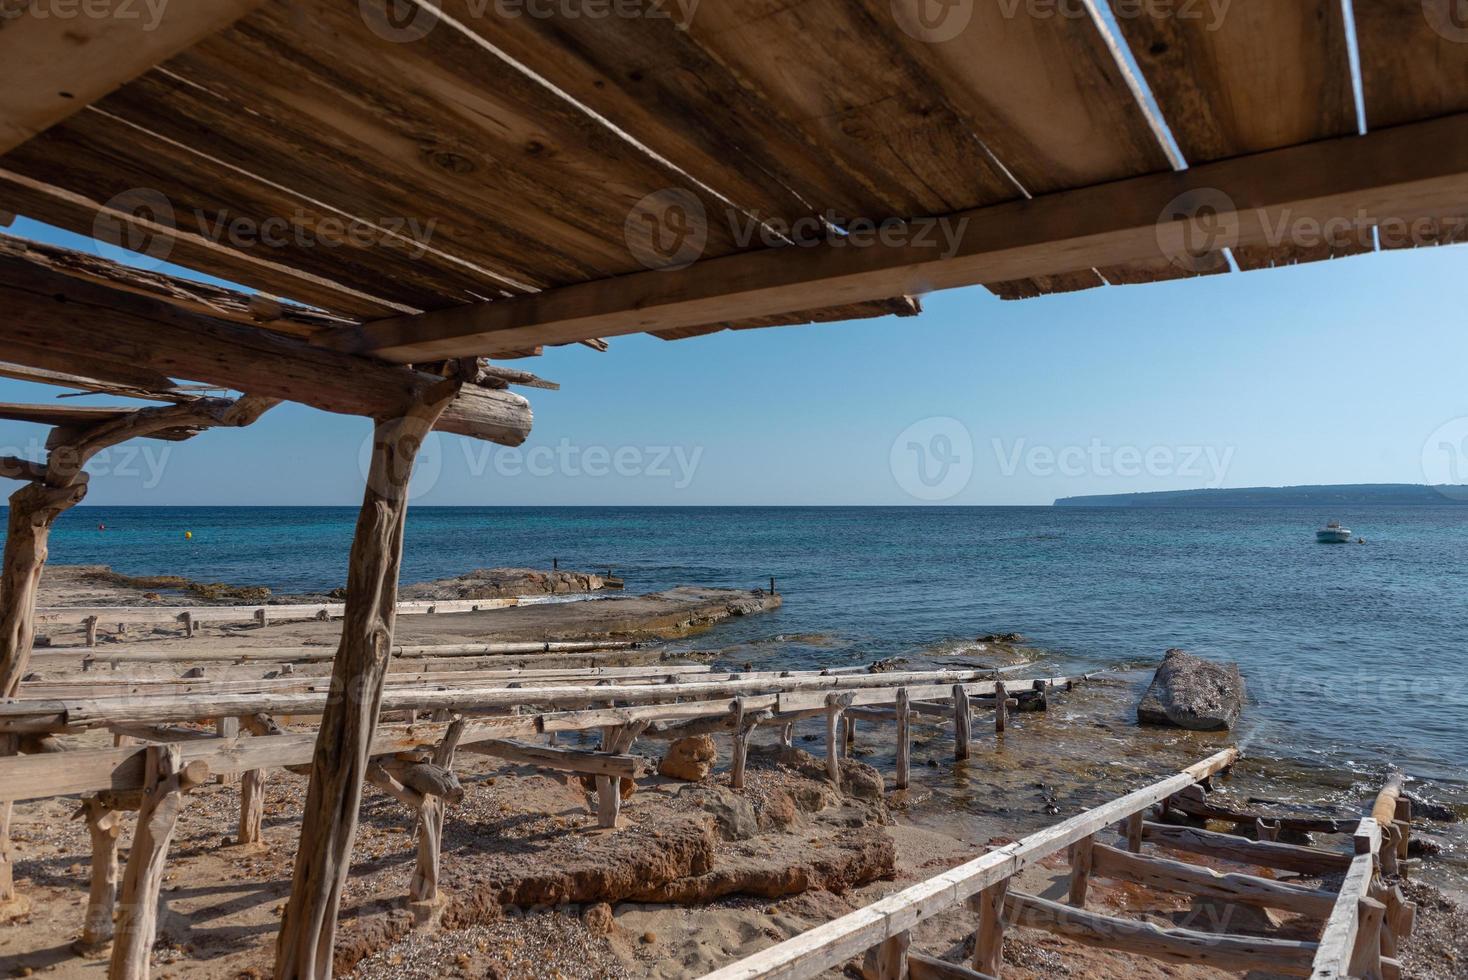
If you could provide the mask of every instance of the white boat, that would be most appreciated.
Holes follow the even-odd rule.
[[[1318,543],[1349,543],[1353,534],[1350,529],[1342,527],[1338,522],[1332,521],[1316,532]]]

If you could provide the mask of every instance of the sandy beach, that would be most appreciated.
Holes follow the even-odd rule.
[[[757,951],[1191,763],[1228,743],[1228,734],[1139,728],[1132,713],[1137,680],[1120,675],[1052,696],[1048,711],[1019,713],[1003,735],[983,734],[971,759],[955,763],[951,737],[940,724],[914,726],[912,786],[892,789],[891,727],[861,724],[838,789],[824,777],[819,719],[797,725],[793,749],[782,749],[773,729],[755,733],[743,789],[730,788],[728,738],[715,738],[719,758],[707,778],[696,783],[656,776],[639,781],[614,831],[597,827],[595,795],[581,778],[466,754],[456,766],[466,795],[448,810],[443,851],[445,899],[434,909],[411,908],[404,898],[413,862],[415,816],[387,795],[368,787],[336,944],[338,972],[363,978],[496,977],[693,977]],[[268,977],[275,933],[289,885],[306,779],[277,770],[266,785],[263,843],[240,846],[235,839],[240,789],[237,777],[198,788],[180,820],[165,879],[155,957],[158,977]],[[662,641],[678,638],[722,659],[718,622],[777,609],[778,597],[691,588],[655,595],[537,604],[477,613],[399,618],[398,642],[436,644],[507,639],[636,638],[648,646],[626,651],[627,663],[655,655]],[[73,798],[18,804],[14,824],[18,886],[31,911],[0,933],[0,973],[103,977],[107,965],[74,950],[87,883],[90,846]],[[103,636],[90,652],[73,626],[47,630],[34,667],[38,683],[82,676],[82,657],[129,649],[165,649],[183,665],[191,652],[330,644],[336,623],[303,621],[260,627],[206,624],[189,640],[173,624]],[[1174,966],[1079,945],[1044,933],[1017,929],[1006,946],[1006,976],[1218,977],[1236,975],[1202,966]],[[1278,937],[1306,936],[1308,923],[1101,879],[1092,889],[1092,907],[1172,926],[1227,924],[1228,931]],[[1343,773],[1336,782],[1246,760],[1218,788],[1222,799],[1311,801],[1316,812],[1349,814],[1371,790]],[[1429,885],[1413,883],[1420,924],[1404,960],[1404,977],[1465,976],[1462,910]],[[109,582],[94,570],[53,569],[40,603],[104,605],[138,601],[139,588]],[[955,909],[924,923],[914,938],[925,948],[962,956],[974,930],[970,914]],[[1061,854],[1024,873],[1018,883],[1033,895],[1063,895],[1067,870]],[[1022,663],[1036,653],[1017,644],[989,643],[969,656],[989,664]],[[1428,861],[1419,877],[1458,890],[1459,873]],[[413,589],[429,597],[462,590],[462,579]],[[1459,824],[1427,825],[1423,833],[1453,837]],[[74,746],[111,744],[95,732],[75,737]],[[577,734],[561,744],[592,748],[590,737]],[[148,601],[181,602],[178,589]],[[658,754],[666,745],[650,742],[636,751]]]

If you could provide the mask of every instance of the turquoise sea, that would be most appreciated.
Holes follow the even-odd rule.
[[[1253,699],[1239,737],[1250,751],[1304,763],[1378,772],[1391,763],[1438,786],[1448,797],[1468,800],[1468,507],[1428,506],[1317,513],[1312,508],[756,508],[604,509],[418,508],[410,512],[403,581],[422,581],[495,565],[614,570],[638,593],[683,584],[766,588],[773,575],[786,604],[778,614],[733,622],[700,642],[740,647],[740,658],[805,666],[863,662],[895,655],[961,655],[982,632],[1019,630],[1062,671],[1146,667],[1172,646],[1241,664]],[[342,585],[355,508],[82,508],[65,515],[52,538],[53,562],[104,563],[129,574],[172,573],[205,580],[266,585],[279,592],[321,591]],[[1366,545],[1318,545],[1313,530],[1332,517],[1366,537]]]

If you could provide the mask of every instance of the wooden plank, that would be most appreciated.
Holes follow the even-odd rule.
[[[463,751],[490,756],[518,764],[559,771],[593,774],[615,778],[637,779],[651,771],[651,761],[644,757],[622,754],[580,751],[556,747],[533,745],[506,740],[488,739],[464,745]]]
[[[1097,843],[1092,850],[1092,872],[1096,875],[1129,881],[1160,890],[1180,892],[1233,903],[1281,909],[1325,920],[1336,904],[1336,892],[1307,888],[1253,875],[1234,873],[1223,874],[1208,868],[1169,859],[1133,854]]]
[[[39,621],[60,624],[81,623],[95,615],[104,623],[153,624],[177,623],[186,612],[196,623],[219,622],[249,622],[260,608],[266,609],[271,622],[296,619],[341,618],[345,603],[280,603],[228,606],[66,606],[37,608]],[[511,597],[470,600],[405,600],[397,604],[398,615],[444,614],[470,612],[514,607],[520,600]],[[218,659],[242,660],[263,659],[329,659],[336,652],[331,647],[225,651],[201,651],[193,656],[218,654]],[[122,650],[110,657],[105,654],[94,659],[133,662],[156,657],[177,660],[192,656],[186,651]],[[546,644],[532,644],[535,649],[542,650]],[[5,406],[0,405],[0,417],[5,417]]]
[[[1343,13],[1339,0],[1299,0],[1289,3],[1239,3],[1222,10],[1199,7],[1191,17],[1173,9],[1112,0],[1119,26],[1186,161],[1195,164],[1357,133],[1357,120]],[[1289,242],[1277,247],[1247,246],[1233,250],[1240,268],[1246,270],[1337,257],[1371,250],[1371,228],[1343,228],[1334,241]]]
[[[1315,980],[1334,980],[1351,976],[1350,964],[1360,926],[1360,902],[1368,894],[1375,872],[1373,856],[1369,853],[1355,856],[1350,863],[1336,903],[1325,925],[1310,975]]]
[[[1365,121],[1369,131],[1468,110],[1468,24],[1455,0],[1353,0]],[[1424,220],[1407,224],[1387,222],[1378,226],[1380,248],[1388,250],[1468,241],[1468,222]]]
[[[10,361],[53,370],[74,370],[75,354],[103,356],[109,360],[263,396],[293,400],[328,411],[370,416],[400,406],[406,400],[445,382],[442,377],[328,351],[290,337],[187,311],[162,301],[69,276],[17,256],[0,257],[0,295],[8,313],[0,322],[0,337]],[[531,418],[529,403],[518,394],[465,385],[441,418],[439,430],[518,444],[528,435]]]
[[[96,0],[82,7],[30,4],[6,10],[4,32],[0,34],[0,153],[4,153],[84,108],[138,75],[259,7],[263,0],[211,0],[207,3],[147,5],[127,0]]]
[[[1459,116],[1205,164],[1180,173],[1149,176],[951,215],[947,225],[956,231],[954,247],[940,250],[912,244],[855,248],[774,249],[702,261],[689,268],[588,283],[505,301],[371,323],[356,331],[323,337],[323,342],[396,360],[468,355],[488,347],[555,343],[688,326],[745,316],[1022,278],[1087,263],[1094,267],[1185,252],[1195,228],[1191,221],[1169,220],[1183,194],[1211,194],[1229,234],[1213,244],[1260,245],[1303,220],[1323,221],[1359,215],[1444,217],[1462,214],[1468,187],[1468,116]]]
[[[1310,964],[1318,948],[1316,943],[1163,928],[1149,922],[1129,920],[1077,909],[1031,895],[1011,891],[1006,900],[1006,918],[1015,925],[1042,929],[1084,945],[1120,951],[1173,963],[1201,965],[1229,971],[1263,971],[1293,976],[1310,976]]]
[[[1017,841],[997,848],[947,872],[706,975],[704,980],[768,980],[806,978],[815,976],[1010,877],[1047,856],[1093,834],[1133,812],[1139,811],[1194,783],[1233,764],[1239,758],[1237,749],[1227,749],[1169,777]]]
[[[1277,842],[1254,841],[1247,838],[1189,827],[1176,827],[1146,821],[1143,826],[1143,841],[1178,850],[1207,855],[1233,861],[1307,874],[1338,873],[1350,865],[1351,855]]]

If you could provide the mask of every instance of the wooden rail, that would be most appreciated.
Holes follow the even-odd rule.
[[[267,647],[193,651],[182,649],[124,648],[85,654],[88,664],[103,663],[112,665],[144,663],[206,663],[210,662],[255,663],[291,662],[296,663],[329,662],[336,656],[336,645],[318,645],[294,647]],[[603,641],[512,641],[489,643],[422,645],[394,645],[391,652],[394,658],[437,658],[524,655],[543,653],[587,653],[635,649],[641,645],[635,641]],[[48,653],[41,656],[66,656],[66,653]]]
[[[1231,766],[1239,754],[1231,748],[1162,781],[1081,814],[709,974],[702,980],[798,980],[813,977],[865,953],[862,973],[878,980],[992,980],[1001,976],[1003,931],[1009,924],[1044,929],[1078,943],[1172,962],[1331,980],[1339,978],[1394,978],[1400,975],[1396,944],[1411,932],[1416,907],[1375,877],[1378,866],[1405,852],[1405,835],[1396,829],[1383,832],[1376,815],[1389,816],[1394,829],[1411,817],[1400,799],[1400,778],[1390,781],[1354,834],[1355,855],[1145,822],[1143,813],[1156,803],[1167,807],[1180,797],[1198,801],[1196,788],[1209,776]],[[1200,932],[1085,911],[1088,878],[1093,875],[1134,882],[1153,889],[1294,912],[1322,924],[1319,942]],[[911,950],[911,929],[966,900],[979,916],[972,969]],[[1347,871],[1338,893],[1242,873],[1223,873],[1181,861],[1137,853],[1148,839],[1182,850],[1213,854],[1235,861],[1320,875]],[[1011,890],[1011,878],[1027,867],[1068,846],[1071,868],[1068,905]],[[1096,842],[1097,832],[1114,825],[1125,830],[1126,850]]]
[[[704,980],[754,980],[758,978],[810,978],[878,946],[886,946],[889,954],[900,948],[902,955],[893,957],[903,964],[908,960],[907,943],[912,929],[925,920],[987,892],[979,902],[981,918],[988,920],[991,934],[998,929],[998,917],[984,911],[985,905],[1001,907],[1009,879],[1047,856],[1093,836],[1100,831],[1235,763],[1239,750],[1229,748],[1172,776],[1005,846],[999,847],[969,862],[705,976]],[[895,980],[908,975],[900,966],[897,971],[884,974]]]
[[[346,603],[283,604],[220,606],[73,606],[37,607],[36,614],[37,623],[70,625],[105,624],[154,624],[224,622],[256,622],[342,618]],[[519,603],[517,597],[465,600],[405,600],[397,603],[397,615],[469,612],[512,607]]]

